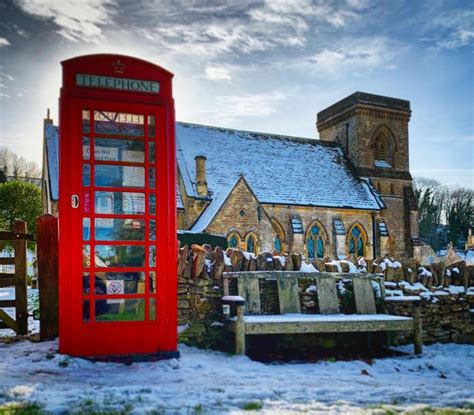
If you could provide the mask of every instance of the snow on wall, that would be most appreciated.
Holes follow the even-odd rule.
[[[188,194],[195,195],[194,182],[196,176],[194,156],[203,154],[206,158],[206,178],[210,192],[220,194],[232,184],[242,173],[261,203],[309,205],[331,207],[343,207],[380,210],[379,204],[366,183],[357,179],[351,172],[340,149],[314,140],[226,129],[185,123],[177,123],[176,127],[178,163]]]

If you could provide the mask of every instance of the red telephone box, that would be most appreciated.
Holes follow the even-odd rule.
[[[175,123],[171,73],[152,63],[127,56],[100,54],[74,58],[63,62],[63,84],[60,97],[60,117],[59,288],[59,349],[61,353],[88,357],[134,355],[177,356],[176,197]]]

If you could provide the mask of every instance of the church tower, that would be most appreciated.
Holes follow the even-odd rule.
[[[356,92],[322,111],[317,114],[317,127],[321,140],[335,142],[341,147],[360,177],[369,178],[374,187],[382,197],[386,207],[376,219],[379,223],[378,230],[383,229],[382,234],[388,230],[389,236],[388,247],[379,233],[379,254],[389,253],[399,258],[412,255],[412,239],[418,237],[418,221],[417,206],[412,187],[412,179],[409,169],[409,155],[408,128],[411,112],[409,101],[360,92]]]

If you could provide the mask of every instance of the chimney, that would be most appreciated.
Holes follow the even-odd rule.
[[[195,156],[196,168],[196,189],[199,197],[207,197],[208,191],[207,183],[206,178],[206,157],[202,155]]]

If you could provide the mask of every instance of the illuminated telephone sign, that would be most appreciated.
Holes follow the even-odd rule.
[[[63,61],[63,84],[60,97],[60,188],[59,219],[60,223],[59,282],[60,288],[59,309],[60,315],[59,352],[76,356],[134,356],[169,357],[177,355],[177,302],[175,174],[175,122],[172,83],[173,74],[154,64],[131,57],[114,55],[89,55]]]

